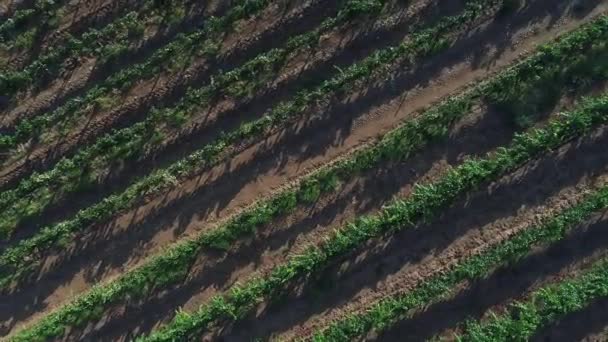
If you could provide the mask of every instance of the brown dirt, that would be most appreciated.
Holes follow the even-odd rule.
[[[64,267],[59,274],[44,277],[34,290],[23,290],[10,298],[29,301],[23,307],[30,319],[34,319],[97,282],[111,278],[180,237],[192,234],[237,211],[255,200],[268,195],[282,185],[332,159],[336,158],[384,133],[396,124],[441,97],[457,90],[468,83],[491,73],[517,59],[520,49],[529,49],[541,41],[549,40],[557,34],[573,27],[577,24],[573,21],[567,25],[553,26],[548,32],[543,31],[525,40],[515,40],[513,50],[492,56],[496,59],[481,68],[470,59],[466,62],[441,68],[434,73],[426,69],[429,79],[437,76],[437,82],[427,83],[415,92],[416,97],[404,97],[397,93],[387,104],[371,106],[360,109],[366,113],[355,118],[334,118],[329,124],[320,118],[312,119],[308,127],[297,127],[298,135],[283,131],[254,146],[248,148],[223,165],[216,167],[197,178],[184,182],[180,188],[172,191],[162,198],[154,199],[103,227],[98,227],[96,235],[82,238],[76,245],[82,247],[95,241],[96,249],[87,251],[87,255],[72,259],[76,263],[75,267]],[[468,41],[480,49],[479,36],[473,35]],[[496,26],[487,37],[495,38],[498,30],[500,36],[505,32]],[[99,251],[106,257],[111,256],[117,260],[98,260]],[[13,318],[8,322],[13,326],[24,318]],[[240,278],[252,271],[245,266]],[[213,192],[202,191],[208,186],[213,186]],[[302,145],[302,137],[312,145]],[[92,262],[96,265],[90,268],[83,266]],[[356,101],[349,109],[361,105]],[[223,180],[226,185],[219,186],[218,180]],[[469,48],[468,52],[474,55],[476,51]],[[279,141],[280,147],[271,145]],[[194,303],[203,298],[195,297]],[[52,266],[52,259],[46,266]]]
[[[12,1],[10,0],[1,0],[0,3],[0,18],[5,19],[3,18],[8,18],[12,13]]]

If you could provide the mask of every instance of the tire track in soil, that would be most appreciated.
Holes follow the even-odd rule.
[[[587,138],[577,140],[544,157],[529,163],[515,172],[479,190],[465,196],[452,207],[444,211],[436,222],[418,225],[417,229],[405,230],[388,237],[377,239],[363,248],[345,257],[308,283],[304,282],[292,288],[292,292],[277,305],[263,303],[256,314],[249,317],[245,322],[226,329],[222,335],[226,340],[239,341],[251,336],[292,340],[307,336],[330,322],[368,307],[373,303],[394,293],[413,288],[433,275],[452,266],[458,261],[504,239],[520,230],[540,222],[542,218],[549,217],[562,209],[580,201],[585,191],[608,179],[608,158],[602,150],[608,140],[608,127],[604,127]],[[407,336],[407,340],[417,341],[432,337],[424,335],[425,327],[445,323],[452,312],[441,309],[435,312],[441,312],[443,320],[430,316],[408,325],[407,334],[402,329],[391,337]]]
[[[254,20],[243,23],[240,30],[251,33],[239,38],[234,37],[224,41],[224,60],[210,64],[203,60],[199,60],[186,70],[174,75],[166,74],[139,84],[132,88],[124,99],[118,102],[122,104],[108,112],[93,113],[66,136],[57,138],[52,142],[38,145],[23,158],[6,161],[0,172],[0,187],[4,188],[15,185],[17,181],[34,171],[43,169],[85,144],[91,142],[101,133],[111,129],[125,127],[141,119],[151,107],[172,103],[178,99],[190,86],[207,82],[210,71],[237,65],[271,46],[287,39],[290,35],[306,29],[310,25],[314,25],[320,18],[312,19],[309,15],[331,10],[331,6],[319,7],[320,0],[307,1],[316,5],[306,9],[302,17],[295,8],[293,15],[279,14],[285,9],[274,7],[262,16],[262,23]],[[293,24],[285,27],[286,23]]]
[[[269,190],[277,187],[295,177],[291,173],[298,174],[314,168],[329,159],[335,158],[340,154],[375,137],[379,131],[384,133],[405,117],[424,107],[443,94],[449,94],[470,81],[487,74],[515,60],[519,54],[514,53],[501,55],[505,58],[498,60],[488,69],[471,71],[470,62],[445,72],[438,83],[418,91],[417,96],[401,104],[401,99],[393,100],[390,104],[382,106],[376,111],[384,113],[384,117],[379,113],[369,116],[375,120],[364,120],[351,126],[364,130],[357,135],[346,137],[342,145],[331,146],[323,155],[318,155],[302,164],[293,166],[287,175],[284,170],[271,170],[270,175],[259,178],[241,188],[241,184],[237,184],[238,195],[231,201],[227,199],[225,203],[203,215],[191,210],[193,216],[201,215],[197,218],[182,219],[178,215],[172,223],[172,218],[159,224],[171,226],[169,230],[165,228],[146,244],[127,249],[119,242],[121,241],[139,242],[139,238],[123,237],[117,243],[117,251],[146,251],[137,257],[135,261],[121,262],[111,266],[99,264],[89,269],[92,273],[104,274],[101,277],[79,273],[67,283],[51,284],[55,276],[45,279],[44,284],[61,287],[52,289],[46,300],[31,295],[29,299],[33,302],[24,307],[41,306],[51,308],[71,297],[65,290],[69,289],[74,293],[81,292],[90,286],[90,282],[102,281],[118,274],[121,269],[126,269],[142,258],[153,253],[182,235],[191,234],[200,229],[203,224],[207,225],[238,210],[254,199],[269,194]],[[148,216],[143,212],[170,201],[170,196],[180,196],[180,190],[174,190],[165,197],[157,199],[125,215],[109,225],[110,229],[126,229]],[[209,179],[217,178],[228,171],[234,171],[240,164],[237,158],[230,163],[216,168],[202,177]],[[251,151],[256,150],[256,145],[239,155],[240,163],[253,159]],[[186,185],[196,185],[197,179],[189,181]],[[544,38],[549,39],[559,32],[553,32]],[[86,237],[75,245],[86,244]],[[263,147],[269,140],[258,145],[257,148]],[[228,173],[227,176],[233,180],[238,179]],[[38,289],[35,293],[44,293],[44,290]],[[521,46],[531,46],[535,44],[529,41],[531,45],[521,44]],[[270,138],[272,139],[280,138],[281,134]],[[52,257],[47,266],[53,263]],[[84,269],[81,265],[76,271]],[[103,238],[102,234],[94,238]],[[112,268],[112,272],[103,269]],[[105,250],[105,255],[112,254]],[[197,199],[195,204],[203,200]],[[290,162],[285,160],[285,166]],[[392,110],[399,110],[396,114]],[[298,150],[298,155],[303,151]],[[214,198],[216,193],[211,194]],[[379,130],[377,124],[381,125]],[[369,130],[365,131],[366,126]]]

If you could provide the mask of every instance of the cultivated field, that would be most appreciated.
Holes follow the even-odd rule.
[[[0,0],[0,341],[316,341],[608,341],[608,0]]]

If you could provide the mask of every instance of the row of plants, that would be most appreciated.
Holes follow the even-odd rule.
[[[327,328],[317,332],[309,339],[316,342],[330,341],[334,342],[355,340],[368,334],[372,331],[379,333],[388,329],[397,322],[411,317],[415,312],[452,296],[463,282],[473,282],[485,278],[495,270],[516,263],[524,257],[531,251],[543,246],[549,245],[565,238],[573,228],[589,219],[593,214],[608,207],[608,186],[604,185],[586,195],[582,201],[574,206],[566,209],[553,217],[547,219],[538,226],[530,227],[516,233],[505,240],[457,263],[450,269],[436,275],[425,281],[410,291],[395,294],[385,298],[369,306],[365,311],[351,314],[331,324]],[[472,340],[498,341],[495,339],[479,339],[479,336],[491,336],[481,332],[480,325],[469,325]],[[511,337],[509,341],[519,340]]]
[[[42,33],[53,29],[58,24],[59,20],[63,14],[59,1],[52,3],[44,0],[35,4],[35,8],[19,10],[10,18],[0,25],[0,57],[0,73],[8,72],[16,67],[27,63],[27,59],[23,59],[24,55],[32,52],[37,40],[43,35]],[[44,11],[36,10],[41,6],[45,6]]]
[[[141,197],[164,190],[184,178],[219,161],[222,155],[229,147],[246,139],[259,138],[272,129],[302,114],[319,102],[327,101],[338,92],[345,90],[371,77],[374,73],[378,74],[398,60],[429,55],[447,46],[446,40],[438,39],[452,32],[457,28],[464,26],[485,12],[480,3],[491,4],[502,0],[472,0],[462,15],[446,18],[433,27],[419,31],[413,34],[410,40],[395,47],[390,47],[379,51],[359,62],[352,65],[341,73],[312,89],[303,90],[297,93],[292,100],[282,102],[261,118],[241,124],[239,128],[228,133],[222,133],[216,140],[166,168],[157,170],[129,186],[124,192],[105,198],[102,202],[81,211],[72,220],[45,228],[34,238],[22,242],[16,248],[33,244],[39,246],[38,241],[44,241],[47,247],[52,240],[57,241],[59,236],[65,236],[65,225],[69,226],[72,232],[104,219],[106,219],[138,202]],[[99,139],[97,143],[91,147],[80,151],[74,158],[64,159],[52,170],[41,175],[35,175],[35,181],[25,180],[26,187],[33,183],[51,183],[56,181],[69,192],[84,179],[83,170],[90,172],[95,165],[104,164],[123,156],[132,157],[138,146],[136,138],[142,135],[151,139],[150,134],[158,124],[157,120],[152,128],[144,125],[152,121],[146,120]],[[5,237],[11,234],[24,213],[32,213],[37,211],[41,199],[52,198],[51,194],[60,193],[60,188],[56,187],[51,191],[43,188],[37,195],[36,200],[27,203],[26,207],[14,207],[25,211],[12,216],[7,209],[5,217],[0,223],[0,230]],[[151,116],[173,117],[176,113],[173,109],[153,112]],[[9,203],[18,197],[8,193],[5,203]],[[28,194],[24,190],[19,194]],[[58,236],[58,231],[64,231]]]
[[[168,9],[164,7],[157,7],[157,1],[148,0],[142,3],[138,11],[132,11],[120,18],[100,29],[91,28],[78,37],[70,37],[63,43],[50,49],[27,66],[18,70],[8,70],[0,74],[0,93],[8,96],[12,96],[21,91],[38,84],[43,81],[57,76],[63,68],[63,62],[69,59],[80,58],[84,56],[91,56],[97,58],[102,64],[112,60],[125,53],[133,42],[139,41],[143,36],[147,21],[157,21],[157,17],[162,15]],[[185,6],[185,2],[181,0],[175,0],[170,5],[172,10],[179,6]]]
[[[267,276],[255,278],[242,285],[233,286],[226,295],[213,297],[208,303],[192,313],[179,312],[171,322],[145,337],[141,337],[138,341],[166,341],[189,340],[217,322],[235,321],[244,317],[261,302],[279,296],[288,284],[320,271],[333,263],[338,257],[343,256],[364,245],[369,240],[405,229],[412,229],[420,222],[428,222],[438,215],[442,209],[450,205],[463,194],[477,188],[481,185],[516,169],[533,158],[552,150],[572,139],[590,132],[594,128],[608,121],[608,96],[588,99],[578,110],[567,113],[559,120],[551,121],[544,129],[534,129],[527,133],[517,135],[509,146],[499,149],[485,158],[471,159],[445,173],[437,182],[416,186],[409,198],[394,200],[386,205],[379,214],[361,217],[336,231],[319,246],[311,246],[302,254],[292,257],[285,263],[274,268]]]
[[[37,0],[32,7],[18,10],[9,18],[4,21],[0,26],[0,44],[5,45],[5,46],[20,32],[30,23],[35,19],[34,26],[42,26],[46,24],[51,26],[55,26],[50,22],[56,15],[56,11],[64,4],[64,0]]]
[[[241,98],[253,95],[262,81],[288,61],[289,57],[311,48],[318,42],[321,35],[339,25],[360,17],[378,14],[383,4],[383,0],[351,0],[345,2],[344,6],[335,17],[328,18],[316,29],[290,39],[284,47],[273,49],[256,57],[243,65],[228,72],[221,72],[213,76],[214,82],[198,89],[190,91],[174,106],[152,111],[145,120],[129,127],[100,138],[95,144],[78,152],[73,159],[63,159],[51,170],[31,177],[23,181],[14,189],[0,193],[0,209],[5,209],[0,216],[0,231],[9,232],[17,226],[22,218],[38,214],[51,204],[61,201],[64,195],[78,190],[85,184],[89,184],[98,179],[107,166],[118,160],[129,158],[141,153],[153,146],[157,146],[164,135],[179,128],[192,115],[221,95],[227,95]]]
[[[190,240],[181,242],[152,258],[140,267],[130,271],[111,283],[96,286],[59,310],[44,318],[35,325],[16,335],[15,340],[22,341],[33,339],[37,336],[42,336],[37,340],[43,340],[50,336],[57,336],[70,326],[77,326],[99,318],[106,309],[116,303],[130,299],[145,298],[154,291],[183,281],[193,263],[205,248],[228,249],[237,239],[249,234],[280,216],[294,211],[298,206],[316,201],[322,194],[335,191],[344,183],[359,173],[373,168],[383,161],[403,159],[430,141],[444,137],[448,134],[450,125],[468,113],[476,97],[492,97],[493,92],[510,87],[518,87],[525,84],[521,79],[529,76],[530,81],[537,79],[537,73],[571,59],[567,55],[576,55],[591,41],[595,40],[601,32],[608,29],[608,18],[604,18],[571,34],[553,46],[543,48],[541,52],[460,97],[451,99],[391,132],[376,144],[353,154],[351,158],[345,159],[320,170],[301,181],[297,186],[288,189],[242,213],[221,227]],[[20,272],[27,264],[15,265],[14,272]],[[28,254],[13,255],[17,260]]]
[[[594,301],[608,296],[608,259],[604,258],[580,274],[543,287],[533,292],[526,301],[513,303],[507,312],[499,315],[494,315],[486,321],[478,322],[469,322],[465,328],[463,334],[457,337],[459,341],[529,341],[539,329],[568,315],[582,310]]]
[[[14,126],[14,131],[0,134],[0,150],[7,151],[16,148],[19,144],[24,143],[31,139],[37,140],[43,138],[44,130],[55,125],[67,131],[72,123],[85,116],[88,111],[92,110],[103,109],[119,101],[121,93],[139,82],[154,77],[165,70],[173,69],[178,64],[184,66],[194,57],[199,55],[209,58],[215,58],[221,43],[222,36],[233,30],[234,26],[238,21],[247,19],[259,13],[273,1],[267,0],[238,0],[227,12],[224,16],[204,18],[202,29],[186,34],[180,33],[170,42],[157,50],[148,58],[142,62],[128,66],[111,75],[91,88],[83,95],[71,98],[66,103],[51,111],[29,118],[24,118]]]

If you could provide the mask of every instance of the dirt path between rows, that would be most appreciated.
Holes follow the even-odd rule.
[[[97,239],[103,240],[111,236],[121,236],[110,249],[100,249],[103,255],[116,257],[121,260],[82,260],[86,262],[97,261],[97,266],[86,269],[77,264],[75,275],[68,269],[63,271],[72,274],[67,282],[61,273],[45,279],[40,285],[47,286],[47,290],[40,288],[30,293],[29,304],[23,307],[34,310],[37,314],[28,313],[29,320],[34,320],[66,300],[90,287],[94,283],[111,278],[177,239],[207,228],[214,222],[236,212],[255,200],[268,195],[285,183],[292,181],[298,176],[344,154],[384,133],[401,121],[429,104],[477,79],[492,73],[517,59],[520,53],[534,47],[537,43],[546,41],[588,19],[591,15],[582,19],[570,20],[564,25],[553,25],[549,31],[540,30],[536,36],[527,37],[523,40],[514,39],[512,51],[506,39],[511,39],[513,32],[507,32],[498,25],[492,29],[488,37],[500,38],[499,50],[488,63],[472,58],[462,63],[437,71],[437,81],[426,83],[424,87],[409,93],[417,95],[403,99],[396,95],[391,102],[365,109],[365,114],[347,121],[334,119],[332,126],[316,119],[323,126],[313,125],[299,128],[299,133],[292,136],[287,132],[281,132],[258,144],[248,148],[223,165],[214,168],[200,177],[183,183],[179,188],[122,216],[107,226],[96,229],[98,235],[85,237],[75,244],[80,247]],[[214,191],[200,192],[204,185],[215,185],[220,178],[231,186],[213,187]],[[469,42],[480,48],[478,37],[473,36]],[[183,203],[178,206],[172,204],[177,198]],[[302,144],[303,136],[311,145]],[[53,285],[53,278],[62,279]],[[272,145],[280,141],[281,148]],[[468,49],[473,56],[477,51]],[[13,327],[17,322],[8,320]],[[260,154],[267,157],[260,161]],[[44,294],[43,298],[32,294]],[[597,6],[596,15],[602,6]],[[97,255],[96,251],[86,255]],[[173,213],[167,217],[167,211]]]

